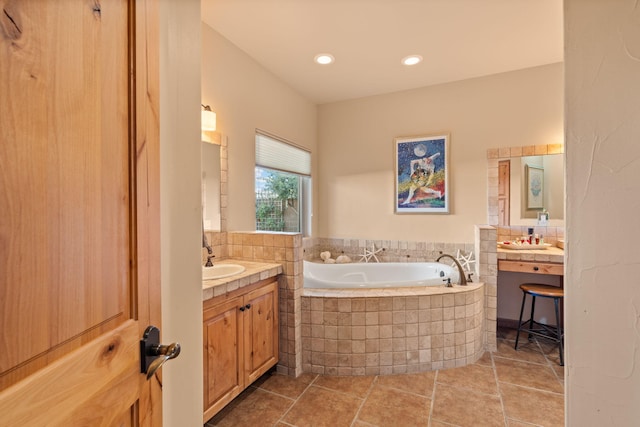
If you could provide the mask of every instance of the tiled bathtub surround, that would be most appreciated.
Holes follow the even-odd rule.
[[[482,321],[475,326],[480,328],[481,342],[486,344],[488,350],[495,349],[496,273],[495,268],[491,269],[488,263],[489,259],[479,251],[480,246],[468,243],[450,243],[320,238],[303,238],[298,234],[287,234],[248,232],[207,232],[207,237],[214,250],[215,257],[214,262],[225,259],[281,263],[283,272],[279,279],[280,329],[280,360],[277,371],[294,377],[308,369],[303,369],[302,308],[303,280],[303,258],[317,260],[321,251],[330,250],[334,257],[344,252],[357,262],[365,248],[385,248],[384,252],[377,254],[380,260],[386,262],[399,261],[410,262],[433,261],[443,253],[455,255],[458,249],[466,253],[473,250],[478,260],[474,277],[474,282],[485,282]],[[493,257],[495,257],[495,229],[490,226],[488,231],[482,233],[482,239],[493,239]],[[361,360],[360,353],[356,353],[356,364]],[[417,369],[411,363],[406,369]],[[489,248],[490,244],[484,242],[483,247]],[[436,370],[440,361],[434,359],[436,363]],[[493,233],[493,237],[483,235]],[[412,337],[408,345],[413,345]],[[383,368],[380,372],[385,372],[388,368]],[[413,326],[409,326],[411,334]],[[497,261],[493,260],[494,267]]]
[[[365,249],[371,250],[374,246],[376,250],[383,249],[375,255],[382,262],[417,262],[434,261],[439,256],[445,253],[455,256],[458,250],[466,254],[474,249],[474,243],[443,243],[424,241],[373,240],[367,239],[314,238],[303,238],[304,260],[314,261],[320,259],[320,253],[324,251],[330,251],[332,258],[336,258],[340,255],[348,255],[354,263],[359,261]]]
[[[330,297],[304,296],[302,300],[302,329],[303,371],[331,375],[373,375],[420,372],[466,365],[475,362],[485,351],[483,328],[484,314],[484,288],[482,284],[474,284],[468,288],[456,287],[454,293],[434,294],[433,292],[447,292],[448,288],[432,288],[427,295],[395,296],[377,297],[372,289],[369,297],[358,296]],[[415,293],[424,293],[423,289]]]

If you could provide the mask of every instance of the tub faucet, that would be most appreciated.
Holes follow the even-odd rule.
[[[461,265],[456,258],[451,255],[447,254],[443,254],[436,259],[436,262],[440,262],[441,259],[446,257],[451,259],[452,260],[453,260],[457,267],[459,272],[460,280],[459,285],[463,286],[467,286],[467,281],[464,270]]]

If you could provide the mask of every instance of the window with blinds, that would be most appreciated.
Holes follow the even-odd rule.
[[[278,232],[299,232],[306,236],[310,235],[311,195],[311,153],[288,142],[273,136],[260,132],[256,132],[255,155],[256,159],[255,176],[256,211],[256,230]]]

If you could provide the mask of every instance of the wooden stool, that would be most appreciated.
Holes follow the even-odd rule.
[[[515,345],[515,350],[517,350],[520,332],[529,332],[529,339],[534,335],[557,342],[559,346],[559,351],[560,365],[564,366],[563,351],[563,342],[564,334],[561,326],[559,312],[559,302],[564,296],[563,288],[547,285],[531,283],[526,283],[519,286],[523,292],[523,296]],[[555,307],[556,325],[555,329],[549,326],[538,322],[534,320],[535,301],[536,297],[553,298]],[[527,294],[532,295],[531,310],[531,318],[523,322],[522,320]],[[524,327],[528,322],[529,328]]]

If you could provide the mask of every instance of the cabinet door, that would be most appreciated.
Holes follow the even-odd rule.
[[[244,328],[245,351],[244,368],[245,384],[250,384],[278,362],[278,338],[277,303],[278,299],[277,282],[273,282],[245,295]]]
[[[244,341],[242,337],[242,316],[243,298],[240,296],[205,311],[204,318],[203,338],[204,342],[204,405],[205,411],[204,416],[205,420],[217,412],[242,391],[244,387],[241,365]]]

